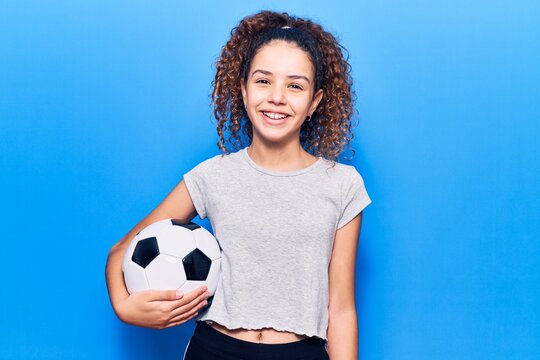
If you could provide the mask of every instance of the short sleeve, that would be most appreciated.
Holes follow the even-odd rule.
[[[207,168],[205,162],[199,164],[186,173],[184,174],[183,178],[187,188],[190,196],[200,219],[203,219],[207,217],[207,206],[206,208],[207,199],[206,195],[208,182],[207,179]]]
[[[348,223],[366,207],[372,202],[365,188],[364,182],[362,177],[356,168],[352,167],[349,179],[342,191],[341,208],[340,216],[338,222],[337,229],[339,229]]]

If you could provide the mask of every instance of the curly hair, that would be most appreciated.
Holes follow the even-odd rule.
[[[212,103],[214,115],[217,121],[217,131],[219,136],[218,147],[228,154],[224,133],[227,129],[230,133],[228,140],[233,147],[243,147],[241,136],[246,136],[251,144],[252,138],[252,125],[244,105],[240,85],[242,80],[246,82],[250,65],[258,49],[273,40],[281,39],[295,44],[306,52],[315,70],[315,92],[319,89],[323,89],[324,95],[316,110],[312,115],[311,121],[303,123],[300,132],[300,142],[305,151],[315,156],[321,156],[334,162],[344,147],[348,146],[354,135],[351,130],[351,119],[354,112],[353,104],[356,98],[352,88],[351,66],[343,56],[342,47],[333,35],[311,20],[292,16],[285,12],[280,13],[266,10],[242,19],[231,31],[231,37],[222,49],[220,56],[215,63],[216,67],[216,74],[213,82]]]

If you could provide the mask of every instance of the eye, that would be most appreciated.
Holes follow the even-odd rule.
[[[291,86],[294,86],[298,89],[302,90],[302,87],[296,84],[292,84]]]
[[[260,79],[256,81],[256,83],[260,83],[262,81],[268,82],[267,81],[266,79]]]

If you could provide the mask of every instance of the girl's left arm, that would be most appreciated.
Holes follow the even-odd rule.
[[[329,321],[327,333],[327,350],[331,360],[358,360],[358,325],[355,301],[355,266],[357,250],[362,218],[362,211],[356,217],[344,226],[336,231],[329,269]]]

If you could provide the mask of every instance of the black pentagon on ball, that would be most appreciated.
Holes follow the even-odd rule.
[[[132,261],[137,264],[143,268],[145,268],[160,254],[156,237],[148,237],[150,238],[143,239],[138,242],[134,250],[132,257]]]
[[[192,222],[184,223],[183,224],[182,220],[176,219],[171,219],[171,221],[172,225],[179,226],[181,226],[192,231],[197,229],[201,227],[197,224]]]
[[[182,259],[187,280],[206,280],[211,266],[212,260],[206,256],[200,249],[195,249],[187,255]]]

